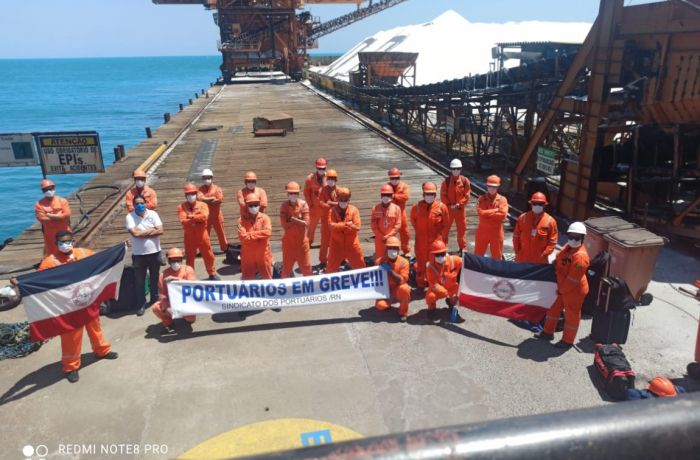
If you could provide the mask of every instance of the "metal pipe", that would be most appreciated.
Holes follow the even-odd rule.
[[[347,460],[380,458],[393,460],[427,458],[444,458],[544,460],[564,458],[574,460],[591,459],[600,460],[654,458],[695,459],[700,451],[700,394],[694,393],[672,398],[660,398],[653,400],[642,400],[592,408],[506,419],[369,438],[257,456],[256,459],[342,459]]]

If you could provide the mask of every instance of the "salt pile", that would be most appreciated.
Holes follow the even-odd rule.
[[[500,42],[545,41],[572,43],[582,43],[590,29],[591,24],[575,22],[549,22],[537,21],[509,22],[501,24],[483,23],[471,23],[453,10],[449,10],[432,21],[424,24],[404,26],[380,32],[363,40],[329,66],[315,70],[325,75],[348,81],[350,71],[357,70],[359,63],[358,52],[383,51],[408,52],[419,53],[416,66],[417,70],[416,84],[420,85],[432,83],[488,72],[491,59],[491,48]],[[517,65],[519,61],[514,60],[506,62],[507,67]]]

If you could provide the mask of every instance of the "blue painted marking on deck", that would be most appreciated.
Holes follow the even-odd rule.
[[[332,438],[330,430],[326,429],[313,432],[301,433],[301,441],[303,446],[306,447],[318,445],[328,444],[332,443]]]

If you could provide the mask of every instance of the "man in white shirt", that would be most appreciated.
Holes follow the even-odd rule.
[[[126,215],[126,227],[131,235],[132,263],[134,269],[136,296],[138,308],[137,315],[142,317],[146,308],[158,300],[158,284],[160,268],[160,237],[163,233],[162,221],[156,211],[147,209],[144,197],[135,197],[134,202],[134,211]],[[146,302],[144,290],[146,272],[148,270],[150,286],[150,303]]]

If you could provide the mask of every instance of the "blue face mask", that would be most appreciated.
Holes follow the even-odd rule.
[[[142,203],[137,203],[134,208],[137,214],[143,214],[146,210],[146,205]]]

